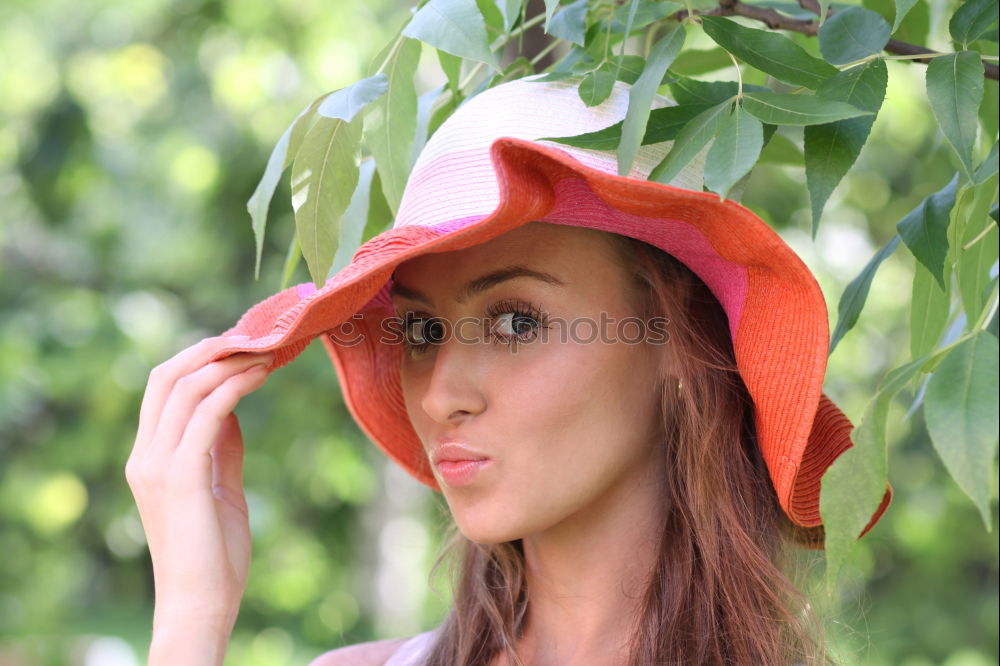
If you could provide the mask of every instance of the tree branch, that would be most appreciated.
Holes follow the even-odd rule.
[[[695,11],[695,15],[734,16],[741,16],[763,22],[768,28],[797,32],[812,37],[816,36],[819,28],[819,21],[798,19],[783,14],[773,9],[744,4],[738,0],[721,0],[718,7],[707,11]],[[910,56],[928,54],[929,58],[915,58],[914,62],[929,63],[933,56],[942,54],[922,46],[890,39],[885,47],[885,51],[892,54]],[[994,80],[1000,80],[1000,69],[996,64],[983,62],[984,77]],[[800,6],[819,15],[820,7],[817,0],[798,0]],[[686,11],[682,11],[677,14],[678,19],[686,16]],[[835,12],[828,10],[828,18]]]
[[[885,51],[897,55],[911,56],[925,54],[932,56],[940,55],[940,53],[919,45],[915,45],[897,40],[890,39],[885,47]],[[1000,70],[996,64],[983,62],[984,76],[989,79],[996,80],[1000,79]],[[820,6],[818,0],[797,0],[801,7],[818,15],[820,14]],[[914,62],[929,63],[932,58],[915,58]],[[833,10],[828,8],[827,19],[834,14]]]

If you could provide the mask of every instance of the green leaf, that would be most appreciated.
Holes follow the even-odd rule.
[[[337,249],[330,269],[327,276],[327,280],[350,263],[354,253],[362,243],[362,238],[368,217],[372,182],[375,171],[375,160],[367,159],[360,164],[358,182],[352,195],[348,206],[343,215],[340,226]]]
[[[686,49],[678,55],[671,68],[671,72],[686,76],[695,76],[719,70],[731,66],[732,62],[725,50],[719,47],[710,49]]]
[[[595,63],[602,63],[611,53],[614,36],[607,28],[607,22],[603,20],[597,20],[592,22],[586,30],[584,40],[584,47]]]
[[[284,164],[284,168],[291,166],[302,144],[304,138],[315,123],[318,116],[317,112],[319,107],[332,93],[326,93],[315,100],[304,110],[303,110],[292,124],[288,147],[285,158]]]
[[[417,118],[417,97],[414,85],[414,79],[421,52],[421,42],[403,37],[401,43],[386,63],[382,77],[388,80],[388,92],[372,104],[365,119],[364,138],[374,158],[382,179],[383,191],[393,213],[397,211],[410,170]]]
[[[898,235],[894,235],[890,241],[876,253],[866,266],[862,270],[847,286],[839,301],[838,308],[838,319],[834,332],[831,337],[830,348],[831,355],[840,340],[856,323],[865,303],[874,276],[882,262],[892,254],[899,245],[900,239]]]
[[[614,56],[608,61],[614,65],[615,78],[629,84],[634,84],[640,76],[645,65],[645,60],[638,56],[630,55],[624,56]]]
[[[356,114],[385,93],[389,84],[386,74],[382,73],[358,81],[351,85],[333,92],[326,97],[317,109],[317,113],[322,117],[340,119],[350,122]]]
[[[651,110],[645,133],[642,141],[643,145],[673,140],[684,126],[699,114],[708,109],[708,104],[669,106]],[[608,151],[616,149],[621,139],[623,120],[613,125],[597,131],[569,137],[548,137],[540,140],[554,141],[576,147]]]
[[[462,59],[458,57],[440,49],[435,49],[442,69],[446,76],[448,81],[448,85],[451,90],[457,92],[459,88]]]
[[[485,63],[498,71],[499,65],[496,55],[490,50],[485,22],[475,0],[429,0],[416,13],[402,32],[404,36],[420,40],[434,47],[460,57]]]
[[[247,209],[251,216],[256,248],[255,271],[255,279],[258,278],[269,206],[281,175],[292,163],[299,150],[302,140],[315,119],[317,109],[330,93],[319,97],[301,112],[281,136],[273,149],[261,179],[247,203]]]
[[[898,40],[913,44],[924,44],[928,41],[930,26],[930,13],[929,2],[924,0],[917,0],[916,4],[908,11],[893,32],[893,37]]]
[[[844,70],[828,80],[817,90],[816,96],[829,100],[846,102],[860,109],[874,113],[879,110],[884,99],[887,82],[887,74],[885,62],[879,58],[859,66]]]
[[[615,24],[621,24],[622,20],[621,12],[625,11],[624,22],[624,28],[625,36],[622,40],[622,46],[618,61],[618,67],[621,67],[622,61],[625,57],[625,44],[632,33],[632,27],[635,20],[635,16],[636,12],[639,8],[639,0],[631,0],[626,8],[625,4],[615,10],[611,28],[613,30],[618,29]],[[618,79],[618,69],[615,69],[615,78]]]
[[[983,184],[964,188],[955,207],[952,223],[957,237],[955,251],[956,258],[955,271],[964,310],[970,323],[976,319],[986,304],[985,289],[990,280],[990,271],[998,256],[997,226],[989,217],[990,208],[997,195],[997,176],[993,176]]]
[[[607,64],[587,74],[581,82],[578,89],[579,96],[584,102],[586,106],[591,107],[602,103],[611,95],[616,79],[613,67]]]
[[[974,175],[974,183],[979,184],[983,183],[992,176],[997,174],[1000,167],[998,163],[998,144],[995,140],[990,152],[977,169]]]
[[[351,121],[323,117],[319,117],[304,139],[302,147],[292,166],[292,201],[299,241],[312,278],[318,288],[322,287],[336,250],[340,219],[347,207],[357,183],[359,170],[356,160],[360,147],[362,125],[360,116]]]
[[[876,12],[857,6],[852,6],[839,11],[823,23],[818,32],[820,50],[827,62],[834,64],[846,64],[881,52],[889,40],[891,29],[888,23]]]
[[[669,83],[670,90],[678,104],[682,105],[693,104],[705,104],[714,105],[719,104],[736,96],[739,90],[738,82],[732,81],[705,82],[683,77]]]
[[[585,20],[588,0],[577,0],[571,4],[562,8],[546,22],[545,33],[568,41],[583,47],[586,28]]]
[[[503,26],[505,32],[509,32],[519,17],[524,3],[523,0],[495,0],[497,7],[503,18]]]
[[[916,263],[912,291],[910,322],[910,346],[912,359],[919,358],[932,352],[947,324],[950,306],[950,283],[946,282],[943,290],[932,275],[922,264]]]
[[[832,3],[832,0],[818,0],[819,7],[818,18],[820,26],[822,26],[828,18],[828,12],[829,8]]]
[[[681,130],[691,121],[711,107],[706,104],[695,104],[664,107],[651,112],[645,135],[642,140],[643,145],[661,142],[676,139]]]
[[[297,233],[293,229],[293,235],[289,245],[283,265],[281,283],[279,288],[283,290],[289,286],[294,275],[300,263],[300,260],[302,255]]]
[[[965,48],[985,33],[993,23],[997,22],[1000,11],[997,0],[967,0],[952,16],[949,23],[949,31],[953,39]]]
[[[980,136],[985,137],[996,137],[1000,131],[1000,84],[996,81],[984,78],[984,91],[983,100],[978,111],[980,125],[981,127]]]
[[[629,102],[622,130],[622,138],[617,151],[618,175],[627,175],[630,171],[635,157],[644,135],[654,96],[667,70],[681,48],[686,34],[683,25],[679,23],[673,23],[667,27],[664,36],[658,40],[651,50],[642,74],[629,91]]]
[[[775,134],[771,140],[766,143],[758,162],[785,165],[798,166],[802,166],[804,162],[804,157],[803,152],[793,141],[783,134]]]
[[[1000,368],[997,340],[985,330],[953,348],[938,365],[927,386],[924,411],[927,427],[936,451],[951,475],[977,507],[988,530],[992,527],[990,506],[992,497],[992,480],[998,440],[998,375]]]
[[[544,0],[545,10],[545,32],[548,32],[548,25],[553,15],[560,5],[560,0]]]
[[[732,100],[727,101],[707,109],[690,121],[678,134],[670,151],[658,165],[651,172],[648,179],[655,182],[670,183],[680,172],[719,132],[728,119],[732,108]]]
[[[569,52],[553,65],[549,69],[548,73],[533,80],[540,82],[544,81],[563,80],[572,76],[573,69],[579,64],[593,59],[589,53],[584,49],[574,45]]]
[[[951,211],[955,203],[958,174],[943,188],[925,198],[917,207],[896,224],[898,235],[914,255],[931,273],[941,288],[945,289],[944,274],[944,267],[949,245],[947,234]]]
[[[867,140],[876,116],[870,115],[836,121],[832,123],[807,126],[804,131],[805,168],[812,213],[812,233],[815,238],[822,212],[831,194],[854,163]],[[826,81],[817,92],[817,96],[825,99],[847,103],[857,108],[877,114],[884,100],[888,79],[885,62],[878,58],[861,66],[840,72]],[[830,25],[832,19],[825,24]]]
[[[634,22],[639,4],[639,0],[631,0],[627,7],[624,5],[615,11],[615,17],[620,19],[620,14],[623,10],[627,10],[624,19],[624,31],[625,37],[621,41],[621,48],[619,56],[616,63],[616,68],[614,74],[615,78],[619,79],[619,72],[625,57],[625,48],[628,38],[632,31]],[[639,80],[637,75],[634,80]],[[640,70],[639,75],[642,75]]]
[[[763,146],[763,128],[761,122],[737,106],[719,133],[708,152],[706,159],[704,173],[705,186],[710,190],[719,194],[720,198],[725,199],[731,187],[741,178],[749,172],[756,162]]]
[[[722,47],[750,65],[783,81],[813,89],[819,87],[824,80],[837,73],[837,69],[824,61],[813,57],[789,38],[776,32],[747,28],[727,19],[713,16],[701,16],[702,23],[705,33]]]
[[[859,537],[871,520],[886,493],[887,473],[886,432],[887,414],[893,398],[921,368],[927,358],[922,358],[891,371],[882,382],[873,400],[868,404],[861,422],[851,433],[853,445],[838,457],[824,474],[821,481],[820,512],[824,527],[827,587],[833,589],[838,574]]]
[[[636,30],[657,21],[664,19],[669,16],[684,8],[683,4],[666,0],[659,0],[655,2],[639,2],[639,0],[632,0],[627,4],[621,4],[613,12],[613,22],[610,29],[630,35],[632,30]],[[634,16],[630,16],[634,8]],[[631,30],[625,30],[630,26]]]
[[[494,0],[475,0],[486,25],[488,35],[498,35],[505,32],[504,25],[504,18],[502,13]]]
[[[388,79],[388,92],[372,104],[365,119],[364,137],[373,155],[382,179],[382,190],[394,213],[398,208],[410,169],[417,118],[417,92],[412,83],[420,57],[420,42],[404,37],[395,52],[386,63],[383,76]]]
[[[843,119],[874,114],[846,103],[828,100],[812,95],[793,95],[768,92],[754,92],[743,95],[742,102],[746,110],[763,122],[778,125],[811,125],[827,123]]]
[[[290,135],[292,131],[293,123],[283,133],[274,147],[267,162],[264,173],[253,193],[247,202],[247,209],[251,217],[252,230],[254,234],[256,249],[254,278],[258,280],[269,205],[284,170],[284,164],[288,149]]]
[[[891,31],[894,35],[909,12],[920,0],[895,0],[895,13]]]
[[[983,69],[979,53],[966,51],[934,58],[927,67],[926,84],[928,97],[943,134],[956,153],[967,177],[972,178],[972,151],[976,135],[978,108],[983,96]]]
[[[434,104],[444,91],[446,83],[424,93],[417,99],[417,110],[413,146],[409,162],[411,171],[428,138],[432,112]]]
[[[370,196],[368,208],[368,215],[362,238],[362,243],[390,228],[393,222],[394,217],[382,194],[381,183],[377,169],[373,176],[370,188]]]

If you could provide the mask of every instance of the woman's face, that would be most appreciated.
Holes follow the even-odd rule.
[[[597,231],[533,222],[473,248],[418,257],[400,265],[396,272],[393,299],[397,315],[406,319],[408,345],[401,363],[402,386],[409,417],[432,462],[432,468],[457,523],[465,536],[482,544],[524,538],[565,522],[590,516],[598,508],[621,499],[662,471],[663,446],[658,446],[659,423],[658,364],[663,347],[639,339],[633,292],[610,244]],[[526,270],[513,277],[481,278],[516,267]],[[481,461],[433,464],[440,457]]]

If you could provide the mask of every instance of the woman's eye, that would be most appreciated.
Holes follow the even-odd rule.
[[[535,307],[512,301],[503,301],[490,308],[488,313],[489,321],[488,335],[497,343],[507,343],[514,351],[518,343],[529,342],[537,336],[540,330],[546,328],[545,318],[541,311]]]
[[[403,344],[408,352],[417,353],[426,350],[430,345],[441,341],[443,337],[443,324],[434,318],[427,318],[408,316],[405,318]]]
[[[538,334],[539,330],[547,327],[543,313],[535,308],[515,301],[503,301],[489,308],[486,314],[484,336],[481,341],[488,341],[507,344],[513,351],[519,343],[531,342]],[[442,343],[448,334],[447,328],[444,321],[436,317],[419,316],[408,312],[404,317],[403,336],[402,342],[405,350],[412,355],[424,353],[433,345]],[[471,330],[464,326],[460,332],[466,336]],[[477,341],[474,336],[464,342],[473,344]]]
[[[537,323],[529,316],[517,313],[503,313],[493,321],[497,332],[510,336],[521,336],[531,332],[533,328]]]

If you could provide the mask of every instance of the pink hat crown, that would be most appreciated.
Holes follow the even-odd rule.
[[[537,76],[511,82],[485,91],[471,98],[453,113],[425,145],[410,174],[393,228],[411,226],[460,227],[486,217],[496,209],[500,199],[500,189],[489,148],[495,140],[502,137],[532,141],[564,151],[585,166],[611,174],[617,174],[617,158],[615,152],[580,148],[552,141],[538,141],[541,137],[573,136],[603,129],[624,120],[628,107],[630,86],[618,81],[608,99],[592,107],[586,106],[578,94],[576,81],[539,81]],[[672,141],[640,146],[628,177],[644,180],[670,149]],[[701,190],[703,156],[698,156],[670,183],[688,189]],[[672,105],[671,100],[659,95],[654,99],[654,108]],[[511,113],[524,108],[535,109],[535,114]]]

